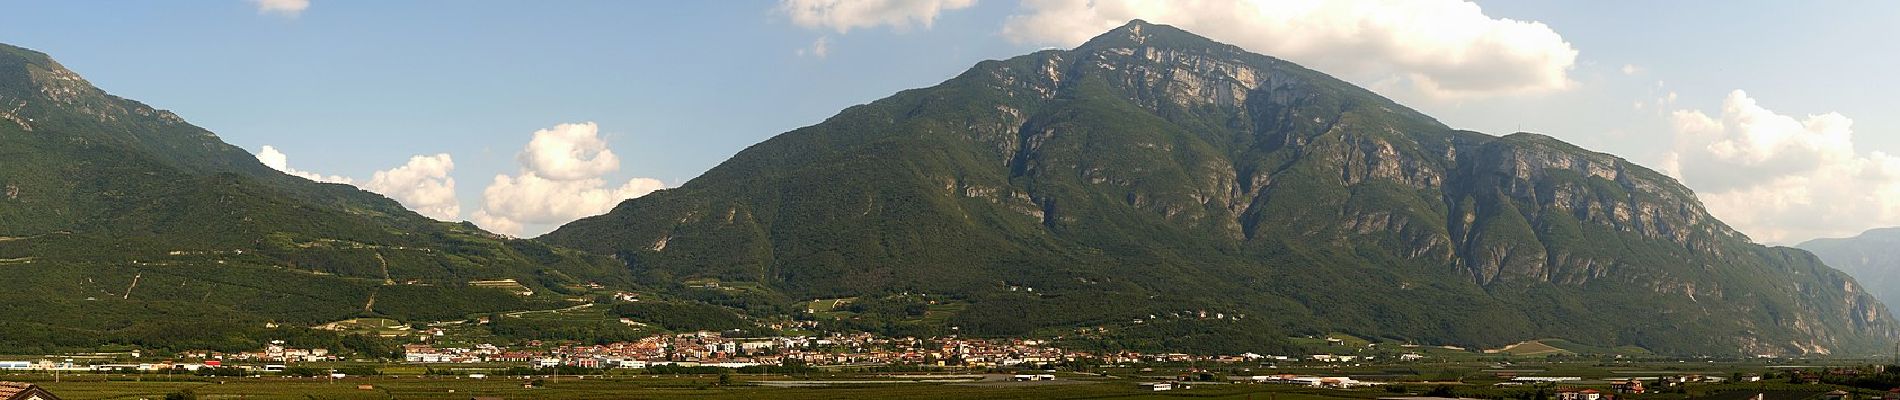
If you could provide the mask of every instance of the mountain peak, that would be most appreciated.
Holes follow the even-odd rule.
[[[1170,25],[1152,23],[1141,19],[1134,19],[1121,26],[1090,39],[1077,48],[1147,47],[1199,48],[1206,49],[1217,48],[1227,46],[1207,38]]]
[[[0,62],[4,62],[8,64],[19,63],[51,63],[51,57],[43,53],[31,49],[0,43]]]
[[[103,92],[98,90],[76,73],[68,69],[46,54],[26,48],[4,44],[0,44],[0,96],[15,102],[25,99],[38,97],[69,104],[85,101],[95,103],[101,101],[91,100],[103,96]],[[105,104],[91,104],[99,107]]]

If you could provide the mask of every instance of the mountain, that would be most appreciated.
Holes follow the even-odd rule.
[[[756,144],[680,187],[623,202],[608,214],[575,221],[539,239],[616,257],[644,282],[716,281],[796,301],[866,303],[836,322],[898,333],[1051,336],[1076,346],[1193,351],[1285,351],[1294,337],[1339,333],[1396,342],[1495,347],[1528,339],[1559,338],[1590,346],[1638,346],[1668,354],[1810,354],[1872,351],[1897,335],[1888,310],[1847,276],[1801,250],[1760,246],[1707,213],[1692,192],[1664,174],[1531,132],[1497,136],[1453,129],[1419,112],[1322,73],[1166,26],[1134,21],[1077,47],[984,62],[936,86],[901,92]]]
[[[1900,228],[1882,228],[1869,230],[1851,238],[1826,238],[1807,241],[1795,246],[1813,253],[1829,265],[1839,269],[1858,279],[1862,285],[1857,288],[1871,294],[1884,303],[1900,302]]]
[[[281,173],[173,113],[106,93],[42,53],[0,44],[0,347],[9,353],[50,351],[110,344],[162,349],[254,350],[264,341],[303,333],[263,331],[266,325],[301,326],[365,316],[418,320],[460,319],[472,313],[563,306],[562,294],[591,281],[622,285],[630,279],[621,264],[603,257],[490,234],[471,225],[436,222],[407,210],[395,201],[345,185],[318,183]],[[469,285],[470,281],[514,279],[533,296]]]

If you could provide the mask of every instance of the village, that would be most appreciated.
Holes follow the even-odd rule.
[[[630,341],[600,344],[530,341],[501,344],[442,339],[425,329],[417,338],[429,338],[401,346],[400,358],[366,359],[321,348],[301,348],[276,340],[252,352],[191,351],[155,356],[138,352],[77,354],[0,362],[0,374],[71,380],[123,379],[165,381],[241,378],[263,382],[348,382],[363,390],[446,380],[509,382],[525,390],[537,390],[560,378],[636,382],[686,381],[737,382],[763,387],[804,387],[889,382],[1027,387],[1106,384],[1142,391],[1230,393],[1260,391],[1353,392],[1444,398],[1479,396],[1555,400],[1601,400],[1669,398],[1689,390],[1760,390],[1758,384],[1772,384],[1785,393],[1810,393],[1808,400],[1900,400],[1900,390],[1873,394],[1840,386],[1861,377],[1886,376],[1884,366],[1811,368],[1775,366],[1773,360],[1735,359],[1713,369],[1687,370],[1671,365],[1691,360],[1676,359],[1624,362],[1615,357],[1577,360],[1580,364],[1504,355],[1457,359],[1444,346],[1380,346],[1325,337],[1307,338],[1322,346],[1305,355],[1211,355],[1086,352],[1060,348],[1050,341],[1018,338],[886,337],[866,333],[801,336],[737,337],[710,331],[657,334]],[[1462,370],[1448,380],[1433,375]],[[1394,375],[1389,372],[1410,370],[1412,375]]]
[[[190,350],[159,360],[134,352],[108,357],[50,358],[27,361],[0,361],[0,371],[52,373],[109,373],[268,376],[318,373],[339,379],[350,375],[332,367],[345,364],[408,365],[478,377],[507,372],[606,375],[615,370],[688,370],[694,373],[723,369],[743,372],[830,371],[876,371],[880,368],[909,367],[896,370],[1005,373],[1014,381],[1055,381],[1058,368],[1071,373],[1117,369],[1140,380],[1144,390],[1182,390],[1217,380],[1219,384],[1270,384],[1341,390],[1417,383],[1342,372],[1346,369],[1382,365],[1416,365],[1433,362],[1417,352],[1381,355],[1312,354],[1297,356],[1246,354],[1231,355],[1149,354],[1134,352],[1094,353],[1062,349],[1045,340],[945,337],[934,338],[882,337],[867,333],[814,336],[730,337],[716,331],[656,334],[634,341],[603,344],[549,343],[534,341],[505,345],[485,343],[449,345],[425,341],[403,345],[399,360],[368,360],[346,357],[322,348],[296,348],[277,340],[256,351],[228,353]],[[1692,374],[1609,376],[1590,377],[1516,373],[1502,370],[1483,379],[1494,380],[1488,386],[1504,389],[1522,386],[1552,388],[1556,400],[1604,400],[1683,385],[1761,382],[1764,374],[1739,372],[1731,376]],[[1785,379],[1798,383],[1819,383],[1824,376],[1853,376],[1855,369],[1784,372]],[[1353,353],[1335,338],[1324,341],[1339,353]],[[1214,380],[1210,371],[1228,372]],[[374,367],[356,370],[379,374]]]
[[[653,335],[636,341],[593,345],[548,343],[536,340],[514,345],[479,344],[465,345],[440,345],[423,342],[402,345],[402,364],[460,364],[515,367],[642,368],[661,366],[737,368],[756,366],[916,366],[976,368],[1038,368],[1081,361],[1112,364],[1169,363],[1239,363],[1269,361],[1353,362],[1356,357],[1324,354],[1302,358],[1250,354],[1214,356],[1177,353],[1149,354],[1130,352],[1099,354],[1061,349],[1044,340],[1028,339],[926,338],[886,338],[864,333],[825,336],[727,337],[718,332],[702,331],[685,333]],[[281,365],[351,361],[327,350],[287,347],[279,340],[257,351],[232,353],[193,351],[178,354],[178,360],[135,364],[106,363],[89,365],[67,365],[50,361],[0,361],[0,370],[47,370],[61,368],[77,370],[115,370],[127,368],[140,371],[153,371],[171,368],[194,370],[204,367],[254,367],[268,371]]]

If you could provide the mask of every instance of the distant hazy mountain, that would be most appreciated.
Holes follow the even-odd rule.
[[[1801,243],[1797,247],[1813,252],[1829,265],[1853,276],[1863,285],[1860,289],[1872,294],[1883,302],[1890,304],[1900,300],[1900,228],[1882,228],[1870,230],[1851,238],[1817,239]]]
[[[290,335],[261,331],[269,320],[298,327],[358,316],[394,317],[409,320],[458,319],[469,313],[553,306],[567,286],[592,281],[626,283],[626,273],[618,262],[526,241],[502,239],[471,226],[436,222],[409,211],[390,199],[345,185],[323,184],[280,173],[175,114],[105,93],[40,52],[0,44],[0,352],[18,354],[71,346],[83,347],[112,343],[148,348],[254,349],[263,341]],[[504,290],[471,287],[469,281],[513,278],[541,296],[521,296]]]
[[[607,215],[579,220],[543,237],[550,242],[617,256],[649,283],[718,278],[753,304],[851,297],[864,305],[849,322],[897,334],[1056,335],[1071,344],[1182,350],[1277,350],[1295,335],[1332,332],[1423,343],[1496,346],[1533,338],[1562,338],[1592,346],[1635,345],[1674,354],[1787,354],[1871,351],[1896,334],[1888,309],[1804,250],[1759,246],[1708,214],[1690,190],[1653,170],[1543,136],[1524,132],[1500,137],[1451,129],[1428,116],[1317,71],[1164,26],[1135,21],[1071,50],[1047,50],[999,61],[986,61],[934,87],[903,91],[753,146],[683,186],[624,202]]]

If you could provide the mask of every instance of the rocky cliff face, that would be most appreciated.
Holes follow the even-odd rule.
[[[1850,281],[1832,283],[1843,286],[1843,290],[1869,293],[1884,303],[1900,302],[1900,228],[1883,228],[1870,230],[1852,238],[1817,239],[1802,243],[1796,247],[1812,252],[1827,264],[1853,276],[1864,286],[1852,286],[1854,282]]]
[[[1500,137],[1450,129],[1423,114],[1321,73],[1163,26],[1136,21],[1069,51],[1045,51],[1001,61],[987,61],[936,87],[903,92],[755,146],[677,190],[629,201],[608,215],[579,221],[547,236],[546,240],[622,255],[636,269],[757,281],[797,296],[861,295],[910,290],[952,293],[973,303],[968,315],[1011,300],[1017,307],[1080,308],[1072,299],[1005,300],[986,291],[993,285],[1035,284],[1054,296],[1147,299],[1134,305],[1037,322],[1045,326],[1126,326],[1124,317],[1148,315],[1151,303],[1237,309],[1268,317],[1279,331],[1347,330],[1371,336],[1480,345],[1551,336],[1607,345],[1635,344],[1669,352],[1813,353],[1865,348],[1895,335],[1892,317],[1848,278],[1796,250],[1763,248],[1707,214],[1691,192],[1672,179],[1627,161],[1527,132]],[[693,223],[710,210],[745,210],[745,227]],[[750,250],[737,252],[719,244],[736,242]]]

